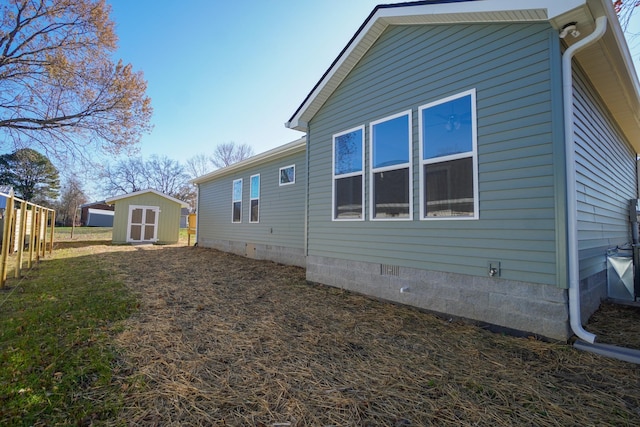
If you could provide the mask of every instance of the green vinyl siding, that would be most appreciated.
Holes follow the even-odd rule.
[[[308,147],[309,153],[308,254],[313,255],[447,272],[486,276],[488,261],[501,261],[501,278],[564,286],[558,265],[564,256],[557,253],[565,233],[557,218],[564,205],[556,174],[563,174],[562,129],[551,119],[562,116],[561,79],[559,71],[560,52],[557,34],[548,24],[502,24],[390,26],[370,49],[309,123]],[[419,196],[423,189],[419,180],[418,107],[476,88],[478,150],[479,220],[419,220]],[[413,221],[377,222],[370,219],[369,123],[407,110],[412,110],[413,140]],[[344,223],[331,220],[331,147],[332,135],[361,125],[365,125],[365,221]]]
[[[133,205],[148,206],[157,206],[161,209],[158,219],[157,243],[164,244],[170,244],[177,243],[179,239],[179,230],[181,211],[182,206],[174,201],[153,193],[145,193],[121,199],[115,201],[114,223],[112,240],[116,243],[125,243],[127,240],[128,224],[129,206]]]
[[[636,155],[621,135],[601,101],[584,75],[576,68],[574,75],[574,88],[577,190],[578,214],[578,243],[580,263],[580,280],[585,279],[606,269],[606,250],[631,242],[631,233],[629,219],[629,200],[637,197],[636,162]]]
[[[303,250],[304,242],[305,195],[306,174],[305,169],[305,152],[303,147],[295,153],[232,171],[228,174],[223,173],[199,185],[198,228],[198,244],[202,246],[214,246],[213,242],[221,240],[237,242],[272,245]],[[250,223],[250,176],[260,174],[259,222]],[[232,223],[232,182],[237,179],[243,179],[242,210],[242,223]],[[280,185],[279,178],[280,168],[295,165],[295,184]]]

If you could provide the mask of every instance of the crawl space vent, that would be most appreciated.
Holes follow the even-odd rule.
[[[399,276],[399,266],[395,265],[391,265],[381,264],[380,267],[380,274],[384,276]]]

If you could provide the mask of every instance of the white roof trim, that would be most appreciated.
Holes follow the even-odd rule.
[[[576,60],[582,64],[597,90],[637,153],[640,153],[640,85],[627,44],[610,0],[462,0],[437,3],[423,2],[393,4],[377,6],[284,126],[301,131],[308,132],[308,123],[389,25],[406,25],[505,22],[549,22],[552,27],[558,29],[570,22],[577,22],[583,37],[593,31],[595,17],[605,15],[609,22],[607,33],[597,44],[576,55]],[[569,43],[579,40],[564,40]]]
[[[199,184],[210,180],[220,176],[232,173],[242,168],[248,167],[265,161],[279,158],[302,150],[306,148],[306,135],[296,140],[268,151],[262,153],[251,157],[242,161],[214,171],[196,178],[190,182],[194,184]]]
[[[110,198],[106,199],[105,202],[107,204],[112,204],[116,201],[148,193],[152,193],[162,197],[180,204],[180,205],[184,207],[188,207],[187,203],[183,201],[165,194],[156,190],[152,189],[145,189],[147,190],[142,190]]]
[[[586,0],[539,0],[535,1],[493,0],[482,0],[439,3],[407,3],[383,5],[377,6],[347,46],[285,125],[286,127],[307,132],[308,122],[383,32],[390,25],[450,24],[459,23],[550,21],[577,8],[586,7]]]

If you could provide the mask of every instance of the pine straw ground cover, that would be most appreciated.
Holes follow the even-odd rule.
[[[578,351],[568,345],[500,335],[470,325],[441,318],[410,308],[386,303],[330,287],[306,283],[303,269],[248,259],[210,249],[172,246],[123,247],[103,246],[107,252],[100,255],[100,264],[107,265],[140,299],[140,308],[116,337],[116,345],[121,349],[123,370],[119,379],[125,393],[125,408],[113,424],[152,426],[399,426],[455,425],[534,426],[640,425],[640,366]],[[596,319],[601,333],[612,335],[620,329],[604,311],[610,310],[626,319],[624,344],[640,347],[640,314],[633,308],[623,314],[607,305]]]

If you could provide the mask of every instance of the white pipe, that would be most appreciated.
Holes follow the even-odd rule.
[[[580,339],[590,343],[594,343],[596,336],[583,328],[581,320],[581,308],[578,241],[577,201],[574,130],[572,59],[577,52],[595,42],[604,35],[607,27],[607,19],[604,15],[596,19],[596,27],[591,34],[569,47],[564,53],[562,59],[565,140],[566,172],[568,248],[569,280],[569,310],[570,324],[573,331]]]

